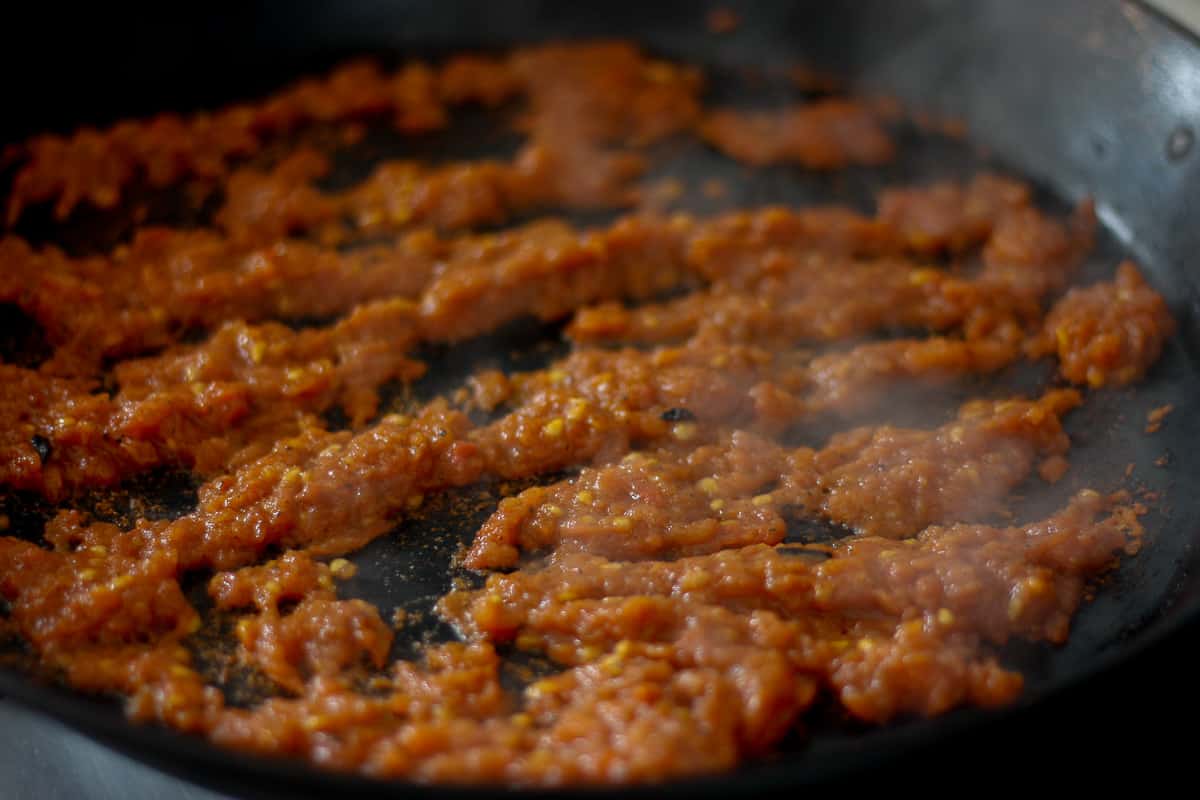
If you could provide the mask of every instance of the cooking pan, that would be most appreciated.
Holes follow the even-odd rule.
[[[1180,334],[1146,381],[1133,390],[1096,393],[1068,422],[1075,474],[1097,487],[1133,486],[1151,499],[1146,546],[1099,587],[1063,647],[1014,647],[1001,655],[1027,675],[1026,691],[1016,706],[1000,711],[969,710],[872,729],[819,719],[774,757],[713,778],[621,792],[682,796],[747,794],[821,780],[883,774],[927,778],[1001,763],[1060,764],[1065,747],[1087,755],[1089,765],[1118,757],[1163,756],[1171,737],[1159,710],[1182,716],[1200,707],[1185,658],[1200,629],[1200,355],[1200,272],[1190,262],[1200,248],[1200,42],[1144,4],[1080,0],[1014,4],[1005,0],[721,3],[741,19],[737,30],[717,36],[704,25],[709,6],[698,2],[391,2],[346,0],[336,3],[185,4],[187,11],[82,9],[43,3],[10,19],[0,63],[8,80],[0,141],[164,110],[188,111],[255,97],[295,77],[366,52],[388,59],[567,37],[631,37],[656,53],[707,66],[722,101],[741,97],[747,72],[797,63],[842,77],[856,90],[893,96],[912,108],[966,123],[973,146],[915,135],[896,166],[816,180],[779,170],[759,177],[737,200],[744,204],[830,200],[860,205],[880,186],[968,174],[992,165],[1035,180],[1049,206],[1094,196],[1104,229],[1089,265],[1105,272],[1126,254],[1136,259],[1175,312]],[[194,781],[243,795],[490,796],[495,791],[420,787],[317,772],[301,764],[245,757],[170,731],[126,723],[117,704],[72,693],[7,668],[0,672],[0,691],[136,758]],[[359,570],[341,594],[420,611],[450,586],[450,557],[496,500],[494,488],[444,500],[353,556]],[[558,329],[521,322],[448,358],[428,352],[432,372],[417,390],[432,395],[482,364],[529,367],[547,359]],[[131,488],[170,511],[188,507],[195,488],[186,477],[165,474]],[[80,222],[69,245],[100,247],[123,234],[103,214]],[[34,530],[48,511],[35,500],[9,494],[1,499],[15,527]],[[1175,409],[1159,434],[1144,434],[1146,412],[1170,402]],[[2,337],[9,358],[30,345],[9,319]],[[19,231],[35,241],[57,234],[34,213]],[[444,638],[450,633],[431,618],[412,634]],[[487,149],[467,131],[457,146]],[[121,516],[121,503],[108,497],[107,513]],[[1122,483],[1128,461],[1134,478]]]

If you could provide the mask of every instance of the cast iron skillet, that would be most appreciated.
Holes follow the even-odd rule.
[[[1131,391],[1098,393],[1067,424],[1075,442],[1073,480],[1102,487],[1119,485],[1127,460],[1135,463],[1133,484],[1161,494],[1146,522],[1154,532],[1140,556],[1127,560],[1080,615],[1069,643],[1060,648],[1014,648],[1003,656],[1026,672],[1028,688],[1018,706],[998,712],[963,710],[932,721],[911,721],[875,730],[818,721],[808,737],[785,744],[781,756],[725,775],[622,794],[716,795],[750,793],[837,777],[856,779],[873,772],[923,778],[1011,761],[1043,767],[1062,762],[1065,750],[1087,747],[1088,767],[1117,756],[1164,755],[1164,708],[1176,718],[1200,707],[1188,670],[1178,660],[1200,633],[1200,457],[1191,446],[1200,441],[1200,278],[1189,261],[1200,248],[1200,228],[1188,224],[1200,200],[1200,156],[1194,141],[1200,120],[1200,45],[1140,4],[1070,0],[1041,3],[864,0],[856,3],[772,2],[734,4],[743,23],[736,32],[718,38],[704,28],[706,5],[692,2],[380,2],[344,0],[336,4],[250,3],[229,11],[198,3],[185,18],[94,10],[63,28],[64,9],[44,4],[13,21],[1,64],[7,76],[22,75],[7,96],[0,141],[167,109],[184,111],[256,96],[290,78],[354,53],[410,54],[565,37],[616,36],[635,39],[665,55],[707,65],[718,75],[799,62],[847,77],[860,89],[886,92],[916,107],[964,120],[985,152],[920,142],[899,167],[856,172],[818,187],[797,176],[755,184],[742,202],[800,201],[819,189],[825,199],[859,202],[881,184],[963,174],[991,162],[1038,181],[1053,205],[1093,194],[1106,229],[1088,270],[1109,272],[1123,254],[1133,255],[1172,304],[1182,332],[1146,383]],[[116,707],[0,670],[0,691],[154,766],[227,791],[257,796],[359,793],[365,795],[484,796],[485,792],[385,784],[227,753],[169,731],[127,724]],[[448,556],[471,528],[470,502],[434,511],[356,554],[360,572],[347,591],[382,605],[420,605],[446,589]],[[517,326],[476,347],[474,359],[533,363],[546,330]],[[1146,411],[1170,401],[1176,410],[1156,437],[1142,434]],[[186,507],[190,486],[167,481],[150,489],[167,502]],[[448,361],[434,363],[434,389],[458,375]]]

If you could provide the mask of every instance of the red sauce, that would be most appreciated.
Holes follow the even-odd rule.
[[[1067,290],[1096,224],[1089,203],[1065,220],[1035,208],[1027,185],[1001,176],[885,190],[873,215],[840,208],[753,208],[705,218],[647,213],[638,183],[656,142],[695,136],[748,165],[790,163],[819,170],[898,158],[886,115],[847,99],[755,114],[701,108],[698,70],[649,58],[627,43],[553,44],[384,72],[356,63],[251,105],[30,139],[8,203],[10,223],[31,203],[53,201],[60,219],[82,202],[111,208],[139,182],[162,187],[199,177],[220,182],[226,199],[211,229],[142,228],[113,253],[78,258],[7,235],[0,243],[0,302],[15,304],[41,326],[54,353],[37,369],[0,363],[0,487],[38,493],[61,508],[44,530],[45,548],[15,536],[0,536],[0,591],[9,608],[3,627],[73,688],[123,697],[132,720],[160,722],[246,752],[303,758],[323,767],[431,782],[627,783],[718,771],[771,751],[822,696],[867,723],[1014,701],[1023,679],[988,654],[1011,637],[1062,643],[1090,582],[1138,546],[1140,506],[1084,489],[1052,516],[1023,525],[1001,524],[1025,480],[1060,481],[1071,469],[1062,419],[1098,388],[1141,380],[1174,330],[1164,301],[1127,262],[1111,281]],[[394,632],[374,606],[337,594],[346,555],[387,531],[431,495],[489,479],[535,479],[570,469],[571,476],[506,497],[477,532],[461,563],[489,574],[482,589],[449,592],[437,606],[464,641],[425,647],[416,660],[390,660]],[[515,104],[523,145],[512,161],[381,163],[361,184],[336,192],[321,188],[328,154],[303,144],[267,166],[246,159],[311,126],[387,120],[403,133],[438,131],[464,103]],[[422,376],[418,345],[462,341],[527,316],[569,320],[570,352],[543,370],[472,375],[461,391],[400,414],[380,404],[381,387]],[[994,373],[1025,358],[1053,358],[1074,389],[968,402],[940,426],[861,425],[862,413],[886,414],[894,391]],[[126,530],[70,508],[91,489],[117,485],[156,466],[188,470],[202,479],[197,509],[170,522],[142,517]],[[203,622],[180,583],[206,569],[212,604],[230,618],[238,660],[274,691],[270,699],[238,708],[192,659]],[[473,232],[541,209],[630,208],[612,224],[583,230],[548,218],[493,233]],[[548,657],[562,671],[513,692],[502,684],[500,646]],[[789,519],[799,515],[848,534],[830,546],[785,543]],[[784,434],[815,419],[835,420],[843,430],[803,448]],[[300,329],[282,323],[317,317],[335,321]],[[347,430],[329,428],[330,411],[343,412]]]

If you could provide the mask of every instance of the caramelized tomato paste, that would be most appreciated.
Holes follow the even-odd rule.
[[[1100,388],[1140,380],[1174,331],[1165,303],[1128,262],[1107,282],[1068,290],[1095,228],[1089,203],[1062,219],[1036,208],[1025,183],[1000,176],[887,189],[871,214],[840,208],[750,208],[707,217],[646,212],[637,185],[658,142],[695,136],[745,164],[828,170],[901,158],[884,117],[851,99],[759,112],[701,107],[701,72],[649,58],[627,43],[555,44],[386,72],[356,63],[253,104],[33,139],[10,151],[20,164],[7,206],[10,225],[32,204],[50,202],[61,220],[81,203],[113,208],[134,184],[164,187],[197,177],[221,183],[225,202],[208,229],[143,228],[114,252],[78,258],[7,235],[0,243],[0,298],[37,322],[54,352],[39,367],[0,364],[0,485],[59,505],[40,537],[0,536],[4,629],[73,688],[122,697],[131,719],[167,725],[246,752],[302,758],[328,768],[433,782],[620,783],[715,772],[771,750],[822,696],[869,723],[1013,701],[1023,682],[992,655],[1010,637],[1062,643],[1088,586],[1140,535],[1136,506],[1123,495],[1084,490],[1044,520],[1006,525],[1015,490],[1026,481],[1056,480],[1071,468],[1063,418]],[[392,656],[393,628],[370,603],[339,597],[335,578],[350,569],[340,558],[387,531],[430,495],[487,480],[541,480],[501,501],[460,557],[487,582],[443,596],[437,610],[462,636],[405,660]],[[329,156],[303,143],[269,165],[246,159],[311,126],[385,121],[410,134],[442,129],[462,104],[511,105],[524,143],[513,159],[439,164],[389,160],[348,190],[322,189]],[[422,376],[418,347],[480,336],[527,316],[568,322],[571,350],[544,370],[475,373],[460,390],[402,414],[380,404],[381,386]],[[893,390],[993,373],[1024,359],[1053,359],[1062,381],[1033,397],[976,398],[931,428],[861,421],[886,411]],[[202,481],[194,512],[120,528],[80,511],[87,493],[159,467],[190,471]],[[192,656],[202,617],[181,582],[206,574],[210,604],[228,617],[241,665],[271,684],[275,696],[249,705],[232,702]],[[583,229],[549,218],[486,234],[477,230],[550,208],[618,210],[614,223]],[[509,648],[540,654],[560,670],[515,692],[500,680]],[[845,534],[826,546],[786,543],[789,521],[801,517]],[[791,433],[818,418],[842,429],[802,447]]]

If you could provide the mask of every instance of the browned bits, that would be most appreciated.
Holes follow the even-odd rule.
[[[1160,430],[1167,416],[1171,414],[1174,410],[1174,404],[1167,404],[1153,409],[1147,415],[1147,423],[1144,430],[1148,434],[1156,433]]]
[[[1132,263],[1126,262],[1119,266],[1115,280],[1086,288],[1071,290],[1047,315],[1043,335],[1031,344],[1034,353],[1054,353],[1059,357],[1061,373],[1072,382],[1096,388],[1106,385],[1124,385],[1139,379],[1158,358],[1166,341],[1174,331],[1174,323],[1164,300],[1145,281]]]

